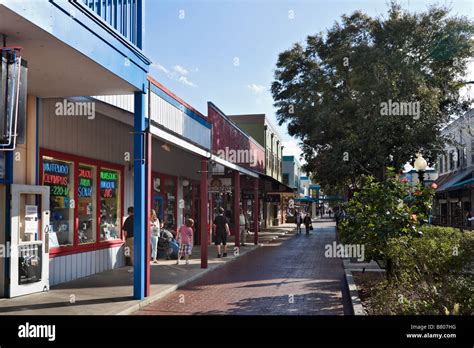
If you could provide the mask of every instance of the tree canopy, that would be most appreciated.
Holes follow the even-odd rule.
[[[359,11],[346,15],[324,34],[320,33],[307,37],[305,44],[296,43],[288,50],[280,54],[275,71],[275,79],[271,88],[280,125],[287,123],[289,134],[301,140],[304,157],[307,163],[304,169],[313,174],[323,187],[357,187],[361,176],[371,175],[379,179],[384,177],[384,168],[391,166],[399,170],[420,151],[429,159],[433,160],[443,146],[443,140],[439,131],[451,116],[460,114],[469,108],[469,101],[460,99],[459,90],[467,70],[467,63],[473,55],[474,22],[467,18],[450,16],[448,8],[433,6],[420,13],[411,13],[392,2],[385,17],[373,18]]]

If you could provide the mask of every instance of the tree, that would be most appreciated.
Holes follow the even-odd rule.
[[[469,100],[460,100],[459,89],[466,72],[468,59],[473,56],[474,23],[463,17],[449,17],[449,9],[442,7],[430,7],[426,12],[413,14],[403,10],[397,3],[391,3],[387,18],[372,18],[358,10],[349,16],[344,15],[325,35],[321,33],[307,37],[306,45],[296,44],[290,49],[280,54],[275,72],[275,79],[271,88],[280,125],[287,122],[289,134],[300,139],[306,164],[304,169],[313,174],[323,187],[359,187],[364,176],[373,176],[379,180],[385,177],[384,167],[391,166],[399,170],[420,151],[431,161],[436,157],[444,142],[439,131],[451,115],[458,115],[469,108]]]
[[[434,193],[434,189],[430,187],[414,186],[406,182],[400,181],[392,168],[387,168],[387,180],[379,181],[369,176],[360,191],[355,193],[353,198],[349,202],[347,210],[347,218],[339,225],[339,234],[343,243],[348,244],[360,244],[365,246],[365,260],[384,260],[387,264],[387,275],[391,276],[393,271],[389,247],[390,240],[404,236],[410,239],[419,236],[420,226],[427,223],[432,200]]]

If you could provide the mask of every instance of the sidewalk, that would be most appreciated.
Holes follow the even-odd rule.
[[[195,247],[189,265],[176,265],[176,260],[159,260],[159,265],[151,264],[151,296],[141,301],[132,299],[133,287],[133,274],[127,272],[130,267],[125,267],[109,271],[55,286],[48,292],[29,295],[11,299],[0,299],[0,315],[122,315],[134,312],[216,269],[259,248],[258,246],[253,245],[253,235],[247,237],[247,243],[252,242],[241,248],[238,257],[233,254],[234,243],[228,243],[228,257],[217,259],[214,245],[208,248],[209,261],[207,269],[200,269],[200,246]],[[280,226],[268,229],[259,233],[259,243],[263,244],[291,232],[295,224],[285,224]]]

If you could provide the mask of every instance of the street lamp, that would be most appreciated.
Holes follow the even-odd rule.
[[[414,163],[414,168],[418,173],[420,185],[424,186],[424,174],[426,169],[428,165],[426,160],[424,159],[420,153],[419,154],[418,152],[417,157]]]

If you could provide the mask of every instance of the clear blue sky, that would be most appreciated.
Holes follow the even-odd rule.
[[[150,73],[160,82],[203,113],[207,114],[207,101],[211,101],[227,114],[250,113],[266,113],[276,126],[272,97],[269,91],[273,78],[274,69],[279,53],[289,48],[296,42],[304,42],[307,35],[326,30],[339,20],[342,14],[348,14],[359,9],[373,16],[386,14],[388,1],[383,0],[147,0],[145,22],[145,53],[154,62]],[[446,4],[453,9],[452,13],[474,18],[474,0],[439,0],[438,4]],[[412,11],[424,10],[434,1],[414,0],[402,0],[402,6]],[[298,154],[296,144],[287,134],[284,124],[279,130],[286,143],[287,154]]]

